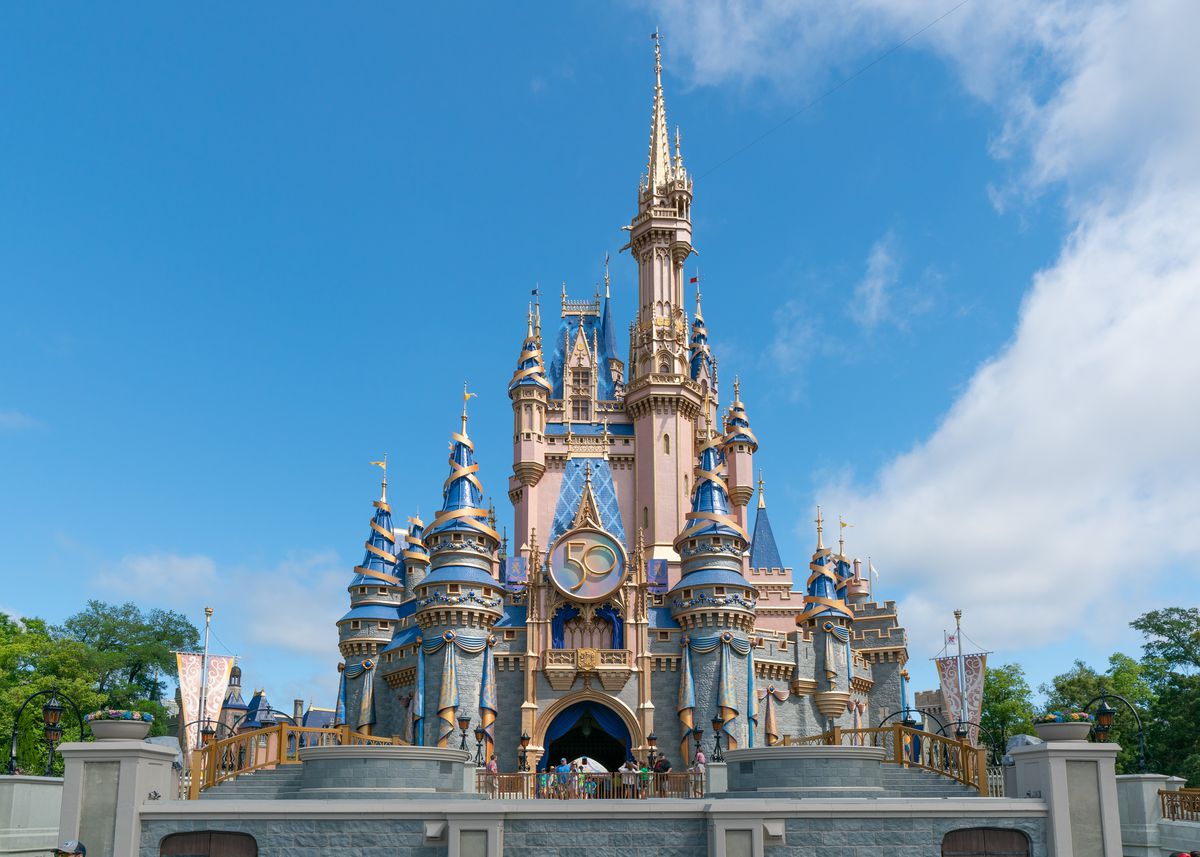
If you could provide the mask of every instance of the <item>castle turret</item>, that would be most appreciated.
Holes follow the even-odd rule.
[[[414,587],[422,581],[427,574],[430,560],[428,551],[423,540],[423,536],[425,524],[418,514],[407,519],[408,527],[404,537],[404,548],[402,554],[406,588],[410,593],[415,591]]]
[[[387,480],[385,461],[371,463],[383,468],[381,495],[373,504],[375,511],[371,520],[362,563],[354,568],[354,576],[348,588],[351,610],[338,620],[339,645],[345,664],[348,723],[369,732],[375,721],[374,698],[374,674],[379,650],[389,643],[399,620],[398,606],[404,598],[404,584],[399,575],[396,540],[392,525],[391,509],[386,496]]]
[[[817,508],[817,546],[812,558],[805,599],[805,609],[796,619],[797,625],[810,631],[814,640],[818,663],[818,673],[824,672],[824,681],[818,681],[814,701],[821,714],[832,721],[845,716],[850,695],[850,672],[852,668],[850,642],[853,611],[838,595],[838,579],[831,551],[823,545],[821,510]]]
[[[638,189],[637,212],[629,226],[629,248],[638,266],[638,314],[631,336],[629,382],[625,397],[627,411],[633,419],[638,463],[634,506],[637,523],[642,526],[650,559],[667,561],[671,580],[679,573],[678,558],[671,546],[687,511],[687,472],[696,458],[695,443],[705,393],[690,376],[688,328],[684,308],[684,262],[693,253],[691,213],[692,181],[684,168],[677,135],[675,160],[671,160],[662,77],[661,46],[655,38],[655,77],[648,161]]]
[[[424,641],[440,638],[444,644],[434,652],[422,655],[426,688],[421,731],[424,742],[448,747],[450,735],[457,734],[455,723],[459,716],[482,722],[476,706],[467,700],[480,700],[489,632],[502,614],[502,585],[493,575],[500,538],[488,521],[489,514],[483,503],[484,493],[478,477],[473,444],[467,433],[467,401],[472,394],[465,391],[461,431],[453,433],[449,459],[450,473],[443,486],[443,504],[422,538],[431,558],[429,572],[415,587],[417,602],[415,617]],[[436,728],[423,728],[431,722]]]
[[[757,439],[750,427],[750,423],[740,396],[740,379],[734,378],[734,396],[725,425],[725,435],[722,440],[722,450],[728,465],[729,485],[729,494],[734,507],[734,514],[740,526],[745,528],[747,524],[747,505],[753,494],[753,457],[758,448]]]
[[[540,306],[535,311],[531,308],[527,316],[527,331],[518,360],[518,364],[508,388],[513,410],[513,476],[510,480],[510,497],[514,504],[516,532],[528,532],[535,523],[530,520],[538,506],[538,485],[546,469],[546,425],[552,387],[546,376],[541,347]]]
[[[672,615],[688,635],[684,640],[686,658],[679,697],[682,742],[687,743],[693,724],[708,722],[708,718],[719,715],[727,748],[736,748],[748,730],[748,718],[753,709],[753,676],[749,674],[750,635],[754,627],[756,590],[742,574],[742,557],[749,544],[749,537],[730,512],[726,484],[719,471],[722,462],[718,437],[713,437],[702,447],[690,512],[673,546],[681,558],[681,577],[668,593]],[[683,758],[692,758],[688,747],[682,746]]]

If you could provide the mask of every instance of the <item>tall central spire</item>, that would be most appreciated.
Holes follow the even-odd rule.
[[[661,43],[659,34],[656,30],[652,37],[655,42],[655,72],[656,78],[645,190],[657,192],[660,187],[672,181],[675,177],[670,154],[670,145],[662,83]]]

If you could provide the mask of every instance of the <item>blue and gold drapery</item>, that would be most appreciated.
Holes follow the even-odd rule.
[[[780,736],[777,724],[777,718],[776,703],[784,703],[791,697],[788,688],[780,688],[771,683],[765,690],[757,692],[757,699],[760,703],[765,700],[764,727],[768,746],[774,745],[778,740]],[[751,722],[757,724],[757,708]]]
[[[837,624],[827,619],[822,625],[822,629],[825,633],[825,673],[832,687],[834,678],[838,675],[837,664],[837,644],[840,643],[844,649],[847,674],[847,688],[853,676],[852,657],[850,645],[851,632],[849,628]]]
[[[725,735],[727,749],[736,749],[739,743],[729,726],[739,714],[736,689],[734,683],[735,676],[731,658],[733,654],[747,656],[748,680],[748,704],[752,706],[754,681],[754,674],[752,650],[750,641],[737,638],[730,632],[699,637],[685,637],[683,641],[685,675],[681,681],[678,710],[680,721],[683,728],[683,742],[694,733],[694,721],[695,695],[690,662],[690,653],[707,654],[720,648],[716,706],[722,722],[721,732]],[[749,731],[749,745],[753,747],[753,730],[752,725]],[[681,743],[681,750],[686,758],[686,743]]]
[[[346,688],[345,665],[343,662],[338,664],[339,679],[337,701],[335,705],[334,724],[337,725],[346,723]]]
[[[375,723],[373,692],[373,680],[375,673],[375,661],[371,659],[366,659],[359,664],[347,665],[343,673],[344,680],[355,679],[364,675],[356,727],[360,729],[364,727]],[[341,702],[344,708],[344,695]]]
[[[436,746],[445,747],[456,730],[457,709],[460,703],[457,669],[457,651],[470,654],[485,652],[479,704],[480,722],[487,733],[488,754],[494,745],[493,728],[496,712],[495,666],[492,648],[496,637],[485,634],[471,634],[448,631],[434,639],[421,641],[417,669],[417,721],[416,734],[418,743],[424,744],[425,666],[425,656],[436,653],[449,644],[443,663],[442,678],[438,704],[438,717],[440,725]]]

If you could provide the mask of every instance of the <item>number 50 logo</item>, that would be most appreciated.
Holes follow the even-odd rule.
[[[588,529],[569,532],[560,539],[551,552],[550,567],[551,579],[562,593],[580,601],[596,601],[610,596],[624,581],[626,566],[624,550],[615,539],[601,531]]]

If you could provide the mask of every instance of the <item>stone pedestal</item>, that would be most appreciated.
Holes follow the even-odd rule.
[[[44,855],[58,844],[58,825],[63,783],[62,778],[17,775],[13,776],[0,776],[0,856],[9,857]]]
[[[716,762],[706,764],[706,784],[705,795],[722,794],[728,790],[728,765],[724,762]]]
[[[801,798],[877,798],[886,796],[882,783],[881,763],[884,756],[883,748],[833,745],[775,745],[727,751],[725,755],[728,767],[728,788],[725,797]]]
[[[1168,788],[1169,776],[1153,774],[1117,775],[1117,793],[1122,843],[1125,857],[1159,857],[1160,849],[1159,822],[1161,818],[1161,806],[1158,790]]]
[[[1016,790],[1011,798],[1040,798],[1046,802],[1049,812],[1047,836],[1049,857],[1122,857],[1121,836],[1114,760],[1120,748],[1114,744],[1065,741],[1013,748],[1009,753],[1015,762]]]
[[[481,799],[485,796],[476,793],[475,771],[469,750],[399,745],[337,745],[303,748],[298,752],[302,764],[301,783],[297,796],[301,799],[402,799],[425,798],[450,799]]]
[[[139,741],[109,740],[90,743],[66,743],[58,749],[65,762],[64,782],[58,834],[58,840],[77,839],[87,846],[89,857],[120,857],[137,854],[140,836],[139,810],[146,801],[174,800],[176,783],[172,765],[176,757],[176,749]]]

